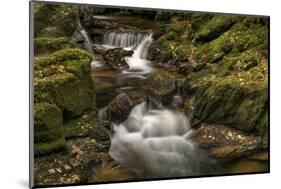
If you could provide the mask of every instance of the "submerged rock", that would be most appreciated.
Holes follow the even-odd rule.
[[[131,50],[129,51],[128,51],[122,48],[113,48],[115,49],[110,49],[104,52],[103,54],[103,58],[106,63],[111,67],[114,69],[119,70],[128,69],[129,67],[124,57],[127,56],[133,56],[131,55],[135,52]]]
[[[133,108],[133,104],[129,97],[125,93],[121,93],[115,97],[109,104],[107,107],[106,111],[106,115],[107,119],[113,122],[118,124],[121,123],[127,119],[130,113],[132,108]]]

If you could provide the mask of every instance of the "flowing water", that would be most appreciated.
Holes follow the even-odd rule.
[[[126,31],[109,31],[104,34],[103,33],[102,40],[98,43],[102,45],[106,45],[109,47],[124,47],[122,48],[131,47],[140,44],[143,40],[145,38],[148,36],[148,33],[146,32]]]
[[[189,119],[184,115],[165,108],[157,101],[152,104],[145,102],[135,105],[126,121],[118,125],[113,123],[114,133],[111,138],[111,145],[109,153],[114,160],[134,172],[140,178],[154,178],[191,176],[217,174],[222,170],[215,164],[214,161],[206,156],[205,152],[198,148],[190,139],[194,132],[191,128]],[[130,57],[124,57],[130,69],[119,71],[113,70],[98,58],[94,58],[92,63],[93,75],[96,91],[96,104],[101,113],[111,100],[120,92],[125,92],[134,103],[145,96],[153,97],[150,91],[146,90],[149,86],[144,85],[143,81],[151,73],[162,68],[156,67],[147,59],[147,51],[149,46],[152,42],[152,33],[135,31],[118,31],[104,32],[102,39],[94,44],[97,48],[110,48],[121,47],[128,50],[133,50],[134,54]],[[87,46],[92,47],[92,43],[86,31],[80,24],[80,32],[84,36]],[[174,96],[171,106],[179,101],[182,101],[181,96],[178,94]],[[241,170],[240,163],[228,172]],[[254,168],[252,165],[249,170]],[[169,74],[173,74],[171,70]],[[107,17],[102,18],[107,20]],[[92,52],[91,48],[88,50]]]
[[[172,177],[190,176],[206,174],[211,174],[215,170],[214,166],[209,163],[207,157],[204,152],[197,148],[190,138],[193,132],[191,128],[189,119],[184,115],[164,108],[160,102],[154,101],[153,105],[144,102],[135,106],[131,112],[128,119],[120,125],[113,125],[114,129],[114,133],[111,140],[111,146],[109,152],[112,158],[120,164],[131,170],[140,178],[149,178]],[[152,33],[144,35],[135,34],[123,32],[110,32],[104,35],[109,38],[103,40],[103,43],[97,44],[106,47],[119,47],[128,48],[135,51],[132,56],[125,59],[129,66],[129,69],[118,72],[108,69],[105,64],[98,61],[93,62],[94,74],[96,83],[97,99],[97,104],[101,109],[101,113],[103,109],[118,92],[122,91],[126,92],[133,101],[145,96],[152,96],[139,83],[155,70],[147,59],[147,50],[152,41]]]
[[[203,151],[200,151],[190,139],[194,131],[190,127],[190,122],[188,118],[181,114],[165,109],[151,109],[146,102],[135,106],[131,112],[128,119],[120,125],[114,125],[114,134],[112,138],[111,145],[109,152],[112,158],[124,166],[136,173],[138,177],[145,178],[153,178],[174,177],[202,175],[214,173],[216,169],[209,163]]]

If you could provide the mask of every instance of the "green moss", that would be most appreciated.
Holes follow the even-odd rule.
[[[70,120],[64,123],[63,130],[65,138],[81,137],[85,136],[89,136],[93,137],[96,141],[100,142],[101,141],[109,141],[110,139],[108,134],[105,128],[102,126],[100,124],[96,117],[96,114],[92,111],[87,111],[81,116],[77,118]]]
[[[263,137],[265,142],[267,137],[268,119],[268,98],[267,94],[268,86],[268,17],[262,17],[224,16],[217,15],[213,16],[206,14],[202,14],[192,13],[185,21],[172,17],[161,29],[160,33],[151,46],[153,51],[151,51],[159,62],[169,62],[179,59],[187,59],[186,68],[195,67],[199,65],[207,65],[199,71],[193,68],[191,72],[188,72],[183,86],[185,95],[186,94],[195,96],[195,114],[201,119],[205,119],[210,122],[221,123],[230,125],[244,131],[257,134]],[[184,28],[184,23],[188,23]],[[167,88],[164,84],[163,88]]]
[[[190,17],[191,14],[189,13],[183,12],[179,13],[181,12],[177,12],[161,11],[157,11],[155,16],[155,20],[164,21],[168,21],[175,17],[182,20],[186,20],[189,16]]]
[[[73,42],[69,40],[70,39],[63,37],[59,37],[61,38],[35,38],[34,41],[34,54],[47,54],[52,53],[59,50],[67,48],[73,48],[78,46]]]
[[[34,33],[35,37],[41,36],[50,37],[57,37],[70,36],[74,31],[76,27],[76,16],[74,7],[71,5],[62,5],[43,3],[39,2],[35,2],[37,9],[36,7],[34,18]]]
[[[174,76],[170,75],[169,74],[168,72],[164,71],[158,71],[153,73],[146,79],[145,83],[149,85],[153,93],[157,96],[162,96],[168,94],[172,92],[176,89],[176,84],[177,80]]]
[[[34,131],[37,132],[43,131],[47,131],[53,134],[58,135],[56,134],[60,135],[60,128],[62,125],[62,113],[59,108],[55,105],[44,102],[40,103],[35,103],[34,106]]]
[[[84,59],[90,62],[91,60],[92,59],[90,54],[83,50],[76,48],[68,48],[66,49],[60,50],[53,53],[47,56],[43,57],[35,57],[34,63],[34,67],[35,71],[41,69],[41,67],[45,67],[50,65],[53,64],[63,64],[64,61],[69,60],[79,60]]]
[[[34,144],[35,142],[34,150],[35,156],[39,156],[44,155],[51,153],[60,151],[64,149],[66,145],[62,134],[62,130],[63,118],[61,110],[55,105],[44,102],[40,103],[35,103],[34,106]]]
[[[230,76],[226,76],[228,77],[218,78],[213,80],[209,82],[198,90],[195,95],[196,96],[195,101],[194,109],[195,115],[210,122],[226,124],[230,125],[239,129],[246,132],[255,132],[260,134],[264,134],[264,128],[268,121],[262,117],[266,116],[265,111],[267,111],[267,100],[268,100],[266,87],[262,88],[251,85],[244,84],[240,80],[242,79],[236,77]]]
[[[235,16],[223,16],[215,15],[217,16],[213,16],[211,20],[210,20],[205,24],[201,26],[199,32],[195,34],[194,40],[199,41],[209,41],[214,39],[218,37],[223,33],[229,29],[234,23],[238,21],[239,17]]]
[[[202,26],[214,16],[210,14],[194,13],[192,15],[191,13],[190,19],[192,26],[193,33],[197,32],[200,27]]]
[[[84,111],[94,106],[94,88],[92,83],[91,74],[91,66],[90,68],[91,57],[88,53],[82,50],[78,49],[64,49],[55,52],[47,56],[41,57],[35,59],[34,68],[35,72],[34,85],[35,90],[34,92],[35,102],[40,102],[45,101],[51,103],[55,103],[63,112],[65,118],[80,115]]]
[[[38,143],[34,145],[34,153],[35,157],[41,156],[48,155],[52,153],[55,153],[60,152],[66,150],[66,141],[63,139],[57,139],[57,140],[45,143]]]

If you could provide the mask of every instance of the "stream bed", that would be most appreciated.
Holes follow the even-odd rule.
[[[163,106],[157,95],[152,92],[154,86],[150,84],[149,80],[151,75],[155,73],[160,73],[174,78],[178,81],[183,81],[185,76],[178,73],[172,69],[164,67],[147,60],[147,51],[149,46],[152,41],[152,33],[147,33],[147,30],[143,31],[111,31],[105,34],[97,44],[94,44],[95,48],[105,50],[116,48],[122,48],[135,51],[132,56],[124,57],[129,68],[120,70],[113,69],[100,58],[93,59],[92,66],[93,79],[96,90],[96,104],[98,109],[103,110],[119,93],[126,93],[133,103],[134,107],[127,120],[121,124],[111,123],[114,131],[111,141],[111,146],[109,153],[113,159],[123,166],[134,172],[136,178],[153,178],[194,176],[216,174],[224,174],[262,171],[267,170],[267,151],[259,150],[250,156],[242,157],[229,162],[221,161],[208,157],[207,152],[197,145],[191,138],[185,137],[196,131],[191,128],[190,118],[183,114],[184,110],[183,95],[174,93],[169,103]],[[144,97],[148,97],[157,101],[157,108],[145,108],[148,104],[142,101]],[[225,130],[232,136],[230,130]],[[179,103],[174,106],[175,101]],[[253,139],[254,143],[258,141]]]

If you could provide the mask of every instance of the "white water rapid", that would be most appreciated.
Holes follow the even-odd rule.
[[[78,29],[81,34],[85,40],[85,46],[90,53],[92,54],[93,52],[92,43],[90,38],[87,32],[83,26],[82,26],[79,15],[79,9],[77,5],[76,7],[76,17],[78,25]]]
[[[190,127],[190,120],[183,115],[166,109],[151,109],[145,102],[134,107],[126,121],[119,125],[114,125],[114,135],[112,136],[111,145],[109,152],[112,158],[119,163],[134,172],[139,178],[156,178],[171,177],[192,176],[206,174],[211,172],[210,166],[207,166],[207,162],[204,153],[197,148],[190,138],[194,132]]]
[[[126,50],[133,50],[134,54],[130,57],[125,57],[125,59],[128,65],[129,65],[129,69],[121,71],[123,72],[121,73],[127,77],[134,77],[145,78],[145,76],[153,71],[153,69],[149,60],[147,60],[147,55],[148,49],[153,40],[152,37],[152,33],[138,32],[131,32],[133,31],[128,32],[126,31],[122,32],[118,32],[110,31],[112,32],[105,33],[103,36],[103,40],[96,46],[101,46],[104,48],[112,48],[121,47],[125,49]],[[100,62],[94,62],[93,66],[95,67],[99,67],[100,66]]]
[[[134,51],[134,53],[132,57],[126,57],[126,59],[125,59],[129,66],[129,69],[124,71],[122,73],[134,75],[139,74],[147,74],[153,71],[153,69],[150,64],[150,61],[147,60],[147,55],[148,49],[150,45],[152,42],[152,34],[150,34],[141,41],[141,42]]]

